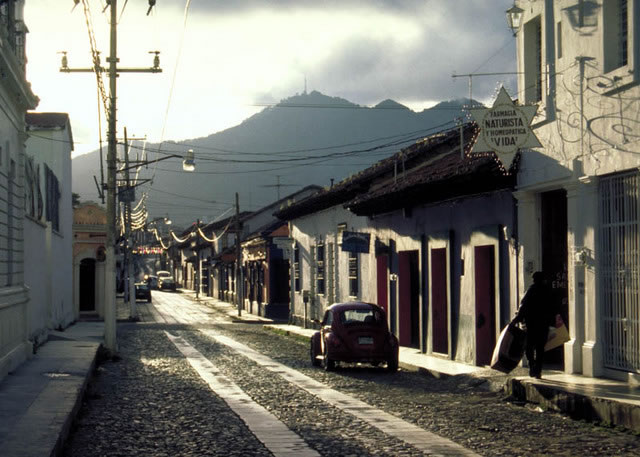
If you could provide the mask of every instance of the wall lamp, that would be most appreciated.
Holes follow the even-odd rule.
[[[513,34],[515,37],[521,26],[524,10],[515,5],[515,2],[514,5],[506,11],[507,23]]]

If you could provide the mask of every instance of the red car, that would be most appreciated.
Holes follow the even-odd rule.
[[[399,346],[397,338],[389,332],[384,309],[374,304],[359,302],[335,303],[328,308],[321,323],[321,330],[312,335],[310,350],[311,362],[313,366],[323,366],[326,371],[333,370],[338,362],[360,363],[370,363],[375,366],[386,363],[388,372],[395,372],[398,368],[398,360]]]

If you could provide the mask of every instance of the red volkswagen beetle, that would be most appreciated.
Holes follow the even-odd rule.
[[[370,363],[375,366],[386,363],[388,372],[397,372],[399,347],[397,338],[389,332],[384,309],[374,304],[359,302],[336,303],[327,309],[321,324],[321,330],[312,335],[310,350],[311,363],[315,366],[323,366],[326,371],[334,370],[337,362],[354,362]]]

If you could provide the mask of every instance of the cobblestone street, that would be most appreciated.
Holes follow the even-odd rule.
[[[178,294],[156,293],[152,304],[140,307],[142,322],[122,323],[118,326],[119,359],[102,361],[98,367],[64,454],[68,456],[109,455],[136,456],[265,455],[288,455],[275,447],[250,426],[251,421],[231,409],[229,399],[222,394],[233,384],[251,398],[243,403],[264,411],[304,441],[299,451],[289,455],[358,456],[372,455],[389,456],[427,455],[440,452],[456,455],[466,452],[488,455],[637,455],[640,438],[629,432],[573,420],[558,414],[510,401],[504,394],[487,391],[463,377],[436,379],[417,372],[403,370],[390,375],[383,370],[361,367],[344,367],[331,374],[310,366],[307,343],[263,329],[262,325],[231,323],[213,309],[190,301]],[[415,432],[403,434],[382,420],[386,413],[406,422],[405,430],[417,426],[428,444],[420,445]],[[214,380],[207,381],[194,367],[200,366]],[[215,380],[226,388],[218,390],[211,386]],[[329,397],[341,399],[346,395],[353,400],[329,401]],[[363,411],[369,412],[376,417],[364,418]]]

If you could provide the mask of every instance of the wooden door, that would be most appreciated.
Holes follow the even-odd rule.
[[[404,346],[419,347],[419,284],[418,261],[419,256],[417,250],[410,251],[402,251],[398,253],[398,285],[399,307],[399,336],[400,344]]]
[[[480,366],[489,365],[491,362],[492,353],[496,342],[495,331],[495,249],[494,245],[487,245],[483,246],[476,246],[474,250],[475,296],[476,350],[476,365]]]
[[[376,257],[377,279],[376,281],[377,285],[377,304],[381,307],[388,313],[388,255],[384,254]]]
[[[448,300],[447,281],[447,273],[446,248],[431,249],[431,296],[432,318],[432,346],[433,352],[448,354],[448,315],[447,304]]]

